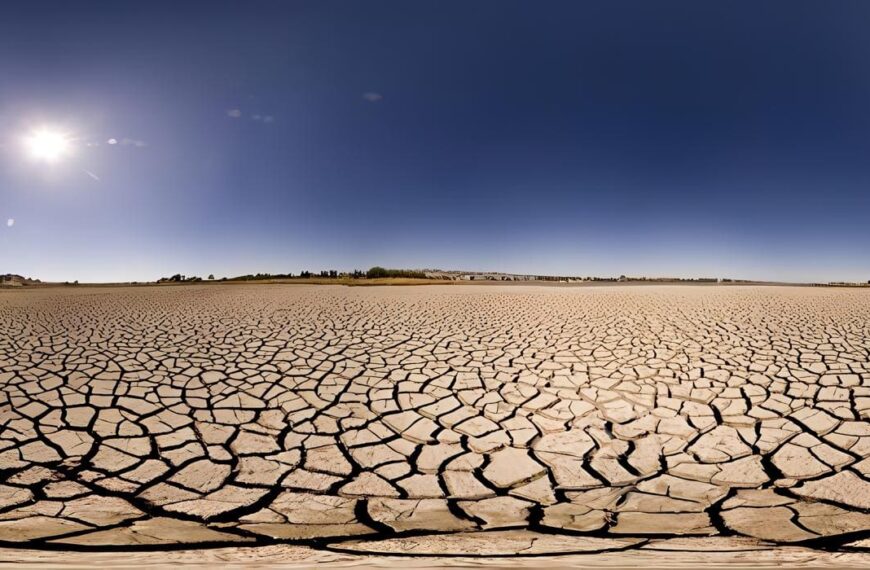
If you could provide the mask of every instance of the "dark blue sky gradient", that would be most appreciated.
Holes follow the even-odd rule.
[[[383,265],[586,275],[715,276],[793,280],[868,280],[870,270],[870,1],[634,2],[296,2],[292,1],[206,2],[57,2],[8,0],[0,3],[0,219],[16,222],[0,225],[0,270],[49,279],[93,281],[148,280],[174,273],[227,275]],[[55,165],[35,164],[21,150],[20,138],[42,124],[75,134],[75,154]]]

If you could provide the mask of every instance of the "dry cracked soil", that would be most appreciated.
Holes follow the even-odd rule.
[[[49,288],[0,292],[0,562],[55,565],[193,564],[473,566],[690,566],[699,564],[868,566],[870,548],[870,291],[828,288],[656,286],[634,287],[448,286],[359,288],[289,285],[203,285],[129,288]]]

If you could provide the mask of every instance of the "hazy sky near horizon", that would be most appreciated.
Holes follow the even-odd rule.
[[[870,1],[627,2],[395,1],[81,1],[5,0],[0,7],[0,270],[48,280],[114,281],[149,280],[176,273],[201,276],[391,266],[583,275],[717,276],[790,280],[868,280],[870,270]],[[42,129],[69,137],[69,153],[54,162],[34,160],[22,142]]]

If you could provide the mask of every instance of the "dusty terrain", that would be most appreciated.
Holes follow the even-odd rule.
[[[587,288],[435,286],[406,288],[264,285],[61,289],[0,291],[0,545],[0,561],[57,564],[192,563],[374,565],[407,565],[630,565],[765,564],[867,566],[870,548],[870,291],[784,287],[620,286]],[[517,553],[530,556],[522,559],[496,558]]]

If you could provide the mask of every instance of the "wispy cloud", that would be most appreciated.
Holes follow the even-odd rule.
[[[256,122],[268,124],[275,122],[275,117],[272,115],[257,113],[249,114],[247,115],[252,121]],[[231,109],[226,111],[227,116],[233,119],[238,119],[244,116],[243,112],[239,109]]]
[[[8,227],[13,227],[15,223],[15,219],[11,218],[9,218],[8,220],[7,218],[6,225]]]
[[[83,168],[83,172],[90,177],[96,181],[101,181],[101,180],[97,175],[90,171]]]
[[[362,98],[367,101],[371,103],[376,103],[383,100],[383,95],[379,93],[375,92],[367,92],[362,94]]]

